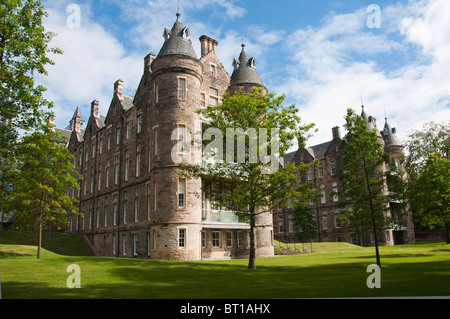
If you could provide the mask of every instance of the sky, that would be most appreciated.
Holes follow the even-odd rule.
[[[352,0],[346,1],[305,0],[180,0],[181,22],[189,27],[195,51],[200,57],[200,35],[207,35],[219,41],[218,57],[231,76],[232,60],[240,54],[243,35],[247,53],[257,59],[256,69],[269,92],[286,95],[285,105],[297,104],[303,124],[316,123],[317,132],[306,142],[309,146],[329,141],[332,137],[332,127],[340,126],[343,137],[346,110],[351,107],[359,113],[363,102],[366,112],[376,118],[378,129],[382,131],[386,117],[392,127],[396,127],[399,140],[406,141],[411,131],[421,129],[425,123],[432,121],[439,122],[450,120],[450,13],[450,1],[446,0]],[[136,91],[143,72],[144,58],[150,51],[157,55],[164,41],[163,30],[172,27],[176,19],[178,0],[112,0],[82,1],[42,0],[49,16],[43,21],[46,29],[57,34],[50,44],[64,50],[64,55],[51,56],[56,65],[47,67],[48,76],[38,78],[38,83],[47,87],[46,98],[54,102],[57,127],[66,127],[78,105],[86,122],[89,116],[91,102],[96,99],[100,101],[100,114],[106,114],[113,96],[113,84],[118,78],[124,80],[124,94],[131,95]]]

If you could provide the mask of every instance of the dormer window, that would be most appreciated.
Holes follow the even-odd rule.
[[[171,30],[170,30],[167,28],[166,27],[163,33],[163,38],[164,36],[165,40],[168,40],[170,38],[171,34]]]
[[[185,27],[181,30],[181,34],[182,38],[188,40],[190,35],[190,32],[188,27],[187,26]]]

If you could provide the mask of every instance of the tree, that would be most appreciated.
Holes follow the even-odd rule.
[[[414,131],[409,135],[409,139],[406,144],[408,151],[408,155],[406,158],[406,166],[409,178],[408,183],[408,193],[415,218],[422,226],[442,226],[446,229],[447,237],[447,243],[450,243],[450,121],[439,123],[430,122],[424,125],[423,131]]]
[[[389,227],[390,223],[386,213],[389,202],[389,194],[387,190],[385,170],[383,167],[389,160],[389,156],[383,152],[382,146],[377,139],[377,134],[376,130],[369,130],[365,121],[362,117],[356,114],[354,110],[348,108],[347,113],[345,126],[347,133],[341,145],[343,155],[341,158],[342,169],[338,172],[338,178],[342,181],[343,187],[342,197],[348,199],[342,202],[343,206],[349,209],[341,214],[343,219],[350,221],[349,226],[352,230],[365,234],[369,229],[374,239],[377,265],[381,266],[378,244],[379,231]]]
[[[305,206],[298,206],[294,212],[293,221],[296,232],[294,236],[298,239],[303,243],[307,241],[313,241],[317,236],[317,224],[311,209]],[[311,245],[311,251],[312,249],[312,243]]]
[[[12,182],[10,174],[20,137],[18,132],[34,130],[42,126],[49,115],[47,109],[52,108],[52,103],[43,98],[44,87],[40,85],[35,85],[34,77],[36,73],[47,75],[45,67],[54,64],[48,56],[49,52],[59,54],[63,52],[56,48],[50,48],[49,43],[55,33],[46,32],[41,20],[48,15],[40,1],[2,0],[0,4],[0,143],[0,180],[3,190]],[[5,197],[1,198],[0,207]]]
[[[77,208],[75,207],[76,199],[68,195],[68,189],[78,189],[77,178],[81,178],[73,164],[73,157],[65,146],[66,138],[46,127],[44,131],[37,131],[24,137],[19,146],[19,155],[17,159],[19,170],[15,173],[12,193],[8,200],[10,207],[14,209],[18,218],[17,224],[25,228],[37,226],[39,233],[37,258],[40,259],[42,232],[45,226],[52,224],[60,227],[68,224],[67,213],[77,213]]]
[[[274,207],[280,205],[287,205],[288,198],[303,204],[308,199],[311,185],[299,183],[299,178],[315,163],[309,164],[300,163],[297,167],[294,163],[285,164],[281,169],[279,160],[292,146],[295,138],[306,137],[313,124],[302,125],[297,106],[283,107],[284,96],[277,96],[272,93],[265,93],[260,89],[254,89],[252,93],[247,94],[242,91],[237,92],[233,95],[224,95],[222,104],[209,106],[198,111],[206,120],[203,137],[209,138],[216,137],[210,144],[206,145],[202,164],[192,164],[186,163],[179,165],[184,175],[189,178],[202,178],[205,182],[216,186],[220,191],[212,194],[209,189],[201,189],[208,195],[214,196],[214,201],[220,206],[235,212],[250,224],[250,248],[248,269],[255,269],[256,248],[255,241],[255,229],[257,216],[261,214],[271,212]]]

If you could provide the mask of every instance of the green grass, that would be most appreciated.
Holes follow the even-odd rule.
[[[86,249],[71,243],[82,242],[78,235],[59,235],[54,237],[46,233],[47,238],[61,242],[43,248],[41,260],[36,260],[36,247],[25,242],[14,243],[14,235],[0,236],[0,269],[3,298],[110,298],[114,299],[139,298],[215,299],[220,298],[231,299],[343,297],[450,296],[450,246],[440,242],[423,242],[419,244],[380,248],[382,267],[380,289],[368,289],[365,281],[369,275],[366,271],[368,265],[375,263],[374,249],[339,243],[313,243],[313,249],[316,253],[257,259],[257,270],[246,270],[247,259],[220,261],[202,261],[190,262],[98,257],[85,255]],[[70,274],[65,271],[70,264],[78,264],[81,269],[81,289],[68,289],[65,282]]]

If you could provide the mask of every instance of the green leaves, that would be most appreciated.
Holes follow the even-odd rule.
[[[424,226],[444,226],[447,231],[447,242],[450,242],[449,231],[450,233],[450,141],[450,122],[435,123],[431,122],[424,125],[423,131],[415,131],[410,134],[410,138],[407,143],[408,151],[408,156],[406,157],[407,171],[409,176],[408,187],[408,192],[414,214],[415,222]]]
[[[44,133],[39,131],[24,137],[18,148],[20,153],[17,159],[18,170],[14,174],[13,191],[8,201],[11,208],[15,210],[19,219],[18,223],[25,227],[32,226],[37,220],[45,224],[51,223],[60,226],[67,224],[66,214],[78,210],[75,206],[77,201],[66,193],[71,189],[78,189],[77,178],[81,178],[72,164],[73,157],[65,146],[66,139],[57,133],[47,129]]]

